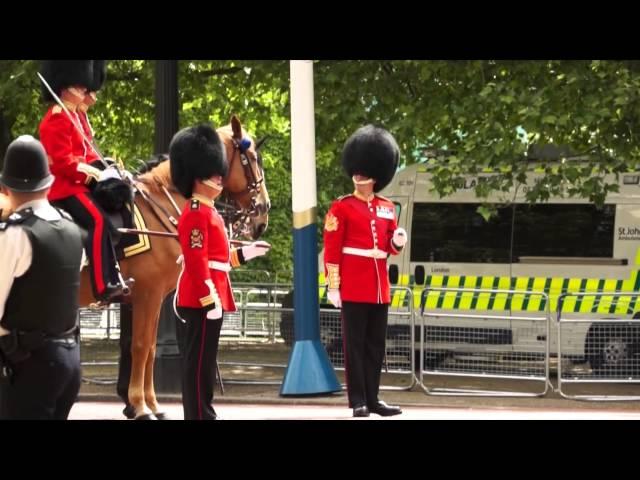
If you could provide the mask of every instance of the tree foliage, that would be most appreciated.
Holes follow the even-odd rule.
[[[476,185],[476,193],[482,198],[497,190],[503,192],[526,182],[532,166],[528,154],[531,145],[561,144],[588,159],[584,163],[544,161],[537,164],[545,176],[526,191],[530,202],[544,201],[553,195],[585,197],[602,204],[607,193],[616,189],[616,184],[606,181],[605,175],[639,167],[640,63],[633,61],[470,61],[315,61],[316,140],[319,224],[334,197],[351,191],[351,184],[342,171],[338,157],[343,143],[356,128],[370,122],[383,125],[395,135],[402,150],[404,165],[422,160],[424,150],[439,152],[432,161],[436,194],[445,195],[454,191],[461,175],[489,170],[500,173]],[[257,138],[270,135],[263,152],[272,209],[266,238],[275,245],[270,255],[257,261],[260,267],[273,271],[289,271],[292,259],[289,94],[289,61],[183,61],[179,65],[180,125],[205,121],[224,126],[234,112]],[[152,61],[120,60],[110,62],[107,82],[91,115],[97,141],[104,152],[122,159],[132,168],[153,154],[154,70]],[[23,133],[35,134],[45,108],[40,102],[36,61],[0,61],[0,154],[12,138]]]

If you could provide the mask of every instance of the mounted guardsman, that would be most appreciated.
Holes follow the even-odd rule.
[[[122,294],[124,286],[118,270],[112,241],[110,225],[92,190],[96,185],[119,177],[117,170],[111,167],[102,171],[90,164],[101,159],[83,131],[80,109],[90,89],[95,88],[94,60],[56,60],[42,62],[41,73],[47,83],[42,90],[44,99],[51,103],[39,127],[40,139],[47,153],[52,174],[56,177],[49,193],[49,200],[55,205],[67,211],[80,226],[88,232],[85,248],[90,259],[91,279],[94,297],[105,302]]]

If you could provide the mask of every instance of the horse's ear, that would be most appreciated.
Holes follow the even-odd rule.
[[[255,146],[255,150],[258,151],[266,141],[269,137],[268,134],[257,141]]]
[[[231,124],[233,133],[233,137],[237,139],[242,139],[242,126],[240,121],[238,117],[234,114],[231,118]]]

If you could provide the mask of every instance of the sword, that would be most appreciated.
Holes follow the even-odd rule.
[[[158,236],[163,237],[178,238],[178,233],[156,231],[148,230],[144,230],[124,228],[117,228],[118,232],[126,234],[140,234]],[[243,241],[237,240],[229,240],[229,244],[236,245],[244,246],[252,244],[250,242]]]

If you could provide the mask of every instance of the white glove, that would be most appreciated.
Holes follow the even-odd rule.
[[[405,229],[400,227],[395,230],[393,234],[393,242],[395,246],[400,248],[404,247],[407,241],[407,233]]]
[[[341,308],[342,304],[341,300],[340,291],[337,289],[329,289],[327,295],[328,300],[337,308]]]
[[[117,178],[120,179],[120,175],[115,167],[110,167],[100,172],[98,180],[98,182],[102,182],[109,179],[113,178]]]
[[[254,258],[265,255],[271,247],[269,243],[262,241],[257,242],[253,242],[252,244],[242,247],[242,252],[244,260],[248,261]]]
[[[213,309],[208,311],[206,315],[206,318],[210,320],[214,320],[222,318],[223,313],[222,308],[221,306],[215,305],[217,306]]]

